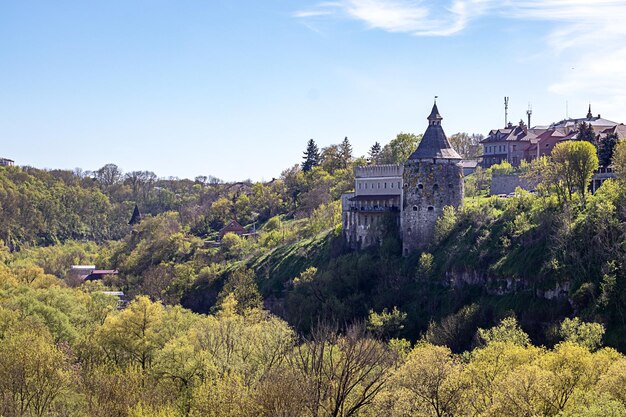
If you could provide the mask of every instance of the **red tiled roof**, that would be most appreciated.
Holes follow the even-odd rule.
[[[247,230],[242,226],[235,220],[232,220],[228,225],[222,228],[219,232],[222,236],[226,234],[227,233],[233,233],[240,234],[247,233]]]

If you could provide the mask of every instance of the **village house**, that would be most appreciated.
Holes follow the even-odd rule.
[[[8,167],[9,166],[14,166],[14,161],[10,159],[6,158],[0,158],[0,166]]]
[[[581,118],[568,118],[546,126],[536,126],[529,128],[521,121],[516,127],[509,123],[505,128],[491,130],[488,135],[481,143],[483,147],[483,154],[482,167],[487,168],[503,162],[507,162],[516,167],[520,165],[523,160],[528,161],[544,156],[550,155],[554,147],[562,141],[578,139],[579,127],[583,122],[590,125],[596,135],[597,143],[601,142],[608,134],[616,134],[620,140],[626,137],[626,126],[622,124],[602,118],[601,115],[593,116],[590,105],[587,115]]]
[[[244,227],[235,220],[232,220],[229,224],[222,228],[219,232],[219,239],[217,240],[221,240],[226,234],[231,233],[237,235],[241,237],[256,237],[256,231],[250,232]]]

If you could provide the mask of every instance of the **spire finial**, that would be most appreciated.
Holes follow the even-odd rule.
[[[593,115],[591,111],[591,104],[589,104],[587,116],[588,119],[590,119],[594,116]]]
[[[436,100],[439,96],[435,96],[435,98],[432,110],[430,114],[427,119],[429,120],[429,125],[440,124],[441,124],[442,117],[439,113],[437,106]]]

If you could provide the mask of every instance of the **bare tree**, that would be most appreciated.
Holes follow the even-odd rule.
[[[370,405],[383,388],[388,380],[388,370],[393,364],[393,356],[383,344],[366,334],[362,325],[357,325],[349,328],[343,336],[330,327],[321,325],[312,336],[297,348],[290,359],[292,367],[303,377],[307,394],[306,405],[313,417],[344,417],[356,415],[362,408]]]

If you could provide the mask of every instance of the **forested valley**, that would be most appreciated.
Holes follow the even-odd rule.
[[[225,182],[213,177],[163,179],[149,171],[124,172],[112,163],[92,172],[36,169],[32,167],[0,167],[0,416],[611,416],[626,415],[626,142],[617,145],[613,162],[618,178],[606,181],[594,195],[586,192],[589,178],[577,182],[567,169],[567,149],[562,161],[543,158],[522,167],[522,174],[537,187],[533,193],[519,189],[511,199],[487,196],[491,176],[513,169],[504,164],[466,176],[466,201],[461,209],[448,208],[437,224],[436,242],[424,252],[402,257],[399,236],[390,228],[380,246],[357,252],[347,248],[341,236],[341,194],[354,188],[354,166],[376,163],[403,163],[421,138],[403,132],[384,146],[375,143],[367,156],[354,157],[348,139],[320,150],[310,140],[303,160],[268,182]],[[77,281],[70,273],[71,265],[88,265],[119,272],[94,281]],[[235,219],[254,236],[227,234],[218,242],[219,230]],[[128,225],[136,205],[143,214],[140,223]],[[123,291],[127,302],[121,303],[110,291]]]

